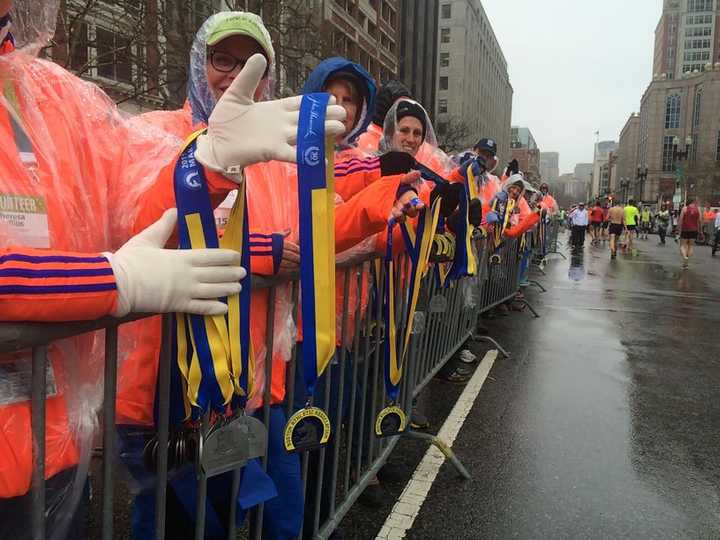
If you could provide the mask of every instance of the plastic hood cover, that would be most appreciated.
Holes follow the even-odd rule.
[[[208,18],[198,31],[195,37],[190,54],[190,60],[187,95],[193,111],[193,123],[207,124],[210,115],[216,104],[216,100],[209,86],[207,76],[207,41],[210,31],[221,19],[240,16],[246,17],[253,20],[261,29],[266,36],[267,43],[271,43],[271,38],[260,17],[252,13],[242,12],[220,12]],[[275,69],[274,50],[273,56],[270,60],[268,75],[262,82],[265,86],[262,92],[261,100],[273,99],[275,88],[274,77]]]
[[[46,46],[54,34],[56,25],[60,0],[15,0],[11,13],[13,18],[13,23],[11,31],[18,47],[28,54],[36,54],[42,47]]]

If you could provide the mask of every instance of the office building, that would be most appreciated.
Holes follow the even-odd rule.
[[[590,194],[591,198],[605,196],[610,193],[610,167],[608,167],[610,159],[610,153],[615,150],[617,145],[615,141],[603,141],[595,144],[591,190]]]
[[[653,64],[653,78],[680,79],[684,74],[704,70],[720,61],[720,37],[717,32],[720,27],[720,0],[664,0],[663,11],[655,31],[655,42]]]
[[[720,65],[713,69],[692,74],[681,79],[672,80],[659,78],[651,82],[641,99],[640,128],[638,151],[638,164],[641,174],[635,181],[634,191],[638,197],[646,201],[674,201],[676,205],[683,201],[686,193],[697,196],[703,204],[720,205],[720,100]]]
[[[426,109],[431,119],[435,121],[438,34],[439,0],[400,0],[399,35],[398,78],[405,83],[413,95]]]
[[[620,134],[616,151],[613,154],[615,168],[611,176],[611,189],[616,196],[625,201],[631,196],[637,196],[631,188],[635,183],[638,173],[638,150],[640,131],[640,115],[637,113],[632,113],[626,122]]]
[[[451,150],[459,150],[470,146],[481,137],[489,137],[497,140],[500,162],[507,161],[510,155],[510,128],[513,90],[509,80],[505,58],[480,0],[440,0],[436,109],[437,128],[441,138],[445,138]]]
[[[541,181],[540,172],[540,151],[533,135],[528,127],[511,126],[511,158],[518,160],[520,170],[525,174],[527,180],[536,184]]]
[[[559,152],[541,152],[539,156],[539,163],[540,175],[543,181],[549,183],[553,183],[557,181],[559,177]]]

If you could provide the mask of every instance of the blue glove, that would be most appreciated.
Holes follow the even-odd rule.
[[[500,217],[498,213],[495,211],[491,211],[487,213],[486,217],[486,221],[488,224],[492,224],[496,223],[500,221]]]
[[[484,157],[480,156],[473,156],[461,163],[459,170],[460,174],[467,180],[468,180],[467,172],[469,168],[472,170],[473,175],[477,178],[481,176],[486,170],[486,161]]]

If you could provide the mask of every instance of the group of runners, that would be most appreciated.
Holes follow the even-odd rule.
[[[618,250],[636,257],[638,252],[634,245],[634,240],[641,239],[647,240],[651,232],[656,231],[659,238],[659,245],[665,245],[667,234],[673,234],[679,244],[683,269],[687,268],[694,251],[694,243],[704,241],[704,223],[709,230],[714,230],[712,253],[713,257],[720,246],[720,213],[709,210],[702,214],[694,198],[689,198],[686,203],[679,212],[673,212],[671,203],[664,203],[654,215],[649,206],[644,204],[640,209],[632,198],[626,204],[610,199],[603,202],[598,198],[588,212],[583,202],[574,206],[567,215],[568,225],[572,232],[571,242],[574,247],[582,248],[586,234],[590,235],[593,247],[608,241],[612,260],[617,257]]]

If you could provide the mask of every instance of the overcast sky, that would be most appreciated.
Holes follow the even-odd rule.
[[[639,111],[641,96],[651,79],[654,31],[662,11],[662,0],[481,0],[507,60],[510,80],[514,90],[512,124],[529,127],[542,151],[558,151],[560,155],[560,173],[571,172],[577,162],[592,162],[595,132],[599,130],[601,140],[616,140],[630,113]]]

